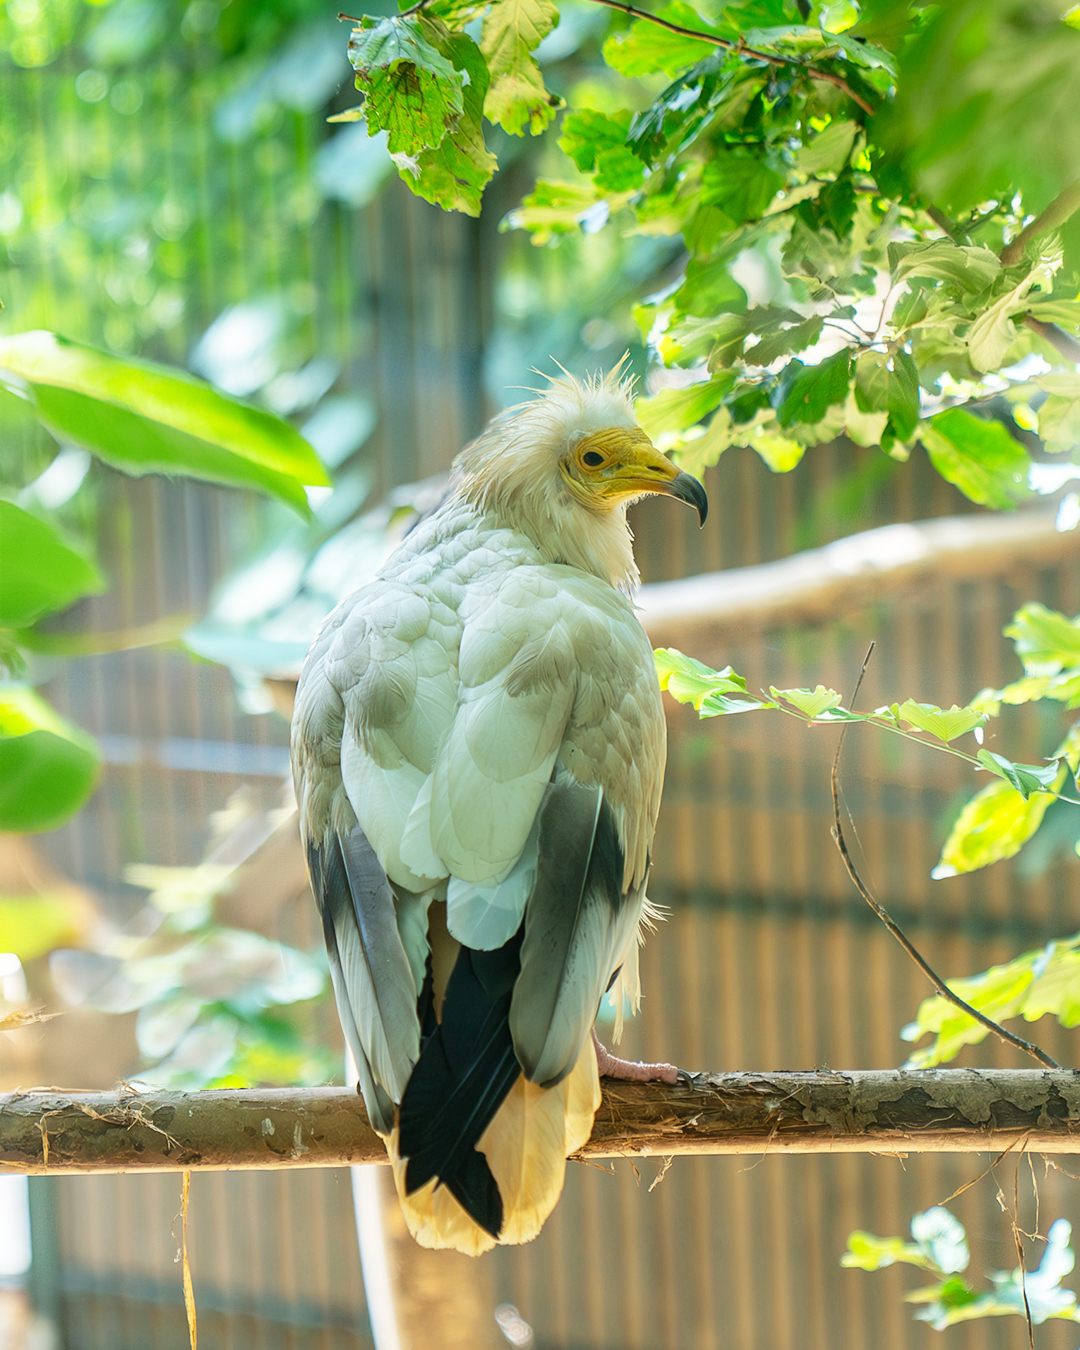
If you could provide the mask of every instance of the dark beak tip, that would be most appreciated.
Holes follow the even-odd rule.
[[[673,496],[696,509],[699,517],[699,528],[705,525],[708,514],[709,503],[707,495],[703,486],[697,479],[685,472],[680,472],[672,482],[670,491]]]

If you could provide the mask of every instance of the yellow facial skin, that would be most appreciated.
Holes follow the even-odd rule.
[[[648,437],[639,427],[605,429],[582,438],[561,465],[563,476],[576,497],[592,509],[606,513],[625,501],[651,492],[669,495],[696,507],[702,525],[707,515],[708,503],[704,490],[698,481],[680,470],[654,447]]]

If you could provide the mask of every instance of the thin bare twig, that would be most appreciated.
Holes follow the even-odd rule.
[[[840,758],[847,729],[844,725],[839,736],[832,766],[830,780],[834,821],[832,834],[850,878],[859,893],[892,935],[931,982],[938,994],[1003,1040],[1030,1055],[1047,1068],[1060,1069],[1060,1065],[1039,1047],[1009,1031],[970,1005],[952,991],[905,935],[885,909],[872,895],[863,882],[849,853],[841,822],[838,774]],[[863,663],[851,701],[854,705],[875,646],[872,642]]]
[[[1014,1173],[1013,1207],[1010,1218],[1020,1273],[1026,1323],[1028,1332],[1029,1350],[1035,1350],[1033,1324],[1026,1286],[1026,1266],[1018,1220],[1019,1209],[1018,1200],[1018,1179],[1020,1167],[1019,1158]]]
[[[875,110],[871,104],[852,89],[843,78],[831,72],[825,71],[792,58],[783,58],[746,46],[742,41],[734,42],[714,34],[704,33],[684,27],[637,8],[623,0],[594,0],[592,1],[636,18],[648,21],[676,34],[717,46],[778,67],[794,67],[806,73],[810,78],[830,83],[840,89],[868,114],[873,114]]]
[[[1080,207],[1080,179],[1067,187],[1001,251],[1000,260],[1004,266],[1011,266],[1021,261],[1025,247],[1032,240],[1055,229],[1071,217]]]
[[[184,1170],[182,1178],[181,1201],[181,1218],[182,1236],[181,1241],[183,1294],[189,1334],[189,1342],[190,1350],[197,1350],[197,1316],[188,1251],[188,1225],[191,1170]]]

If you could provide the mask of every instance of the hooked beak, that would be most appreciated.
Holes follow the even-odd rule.
[[[708,512],[708,499],[704,487],[697,479],[685,472],[679,472],[673,480],[667,490],[670,495],[696,508],[699,518],[699,527],[704,525]]]
[[[667,457],[659,452],[642,430],[637,428],[621,432],[617,456],[600,489],[604,496],[621,498],[649,493],[669,495],[697,509],[700,525],[704,525],[708,511],[708,499],[702,484],[692,476],[679,470]],[[593,441],[610,443],[611,433],[602,433],[582,443],[589,446]]]

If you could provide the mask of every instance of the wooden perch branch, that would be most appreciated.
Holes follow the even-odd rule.
[[[1071,1071],[938,1069],[929,1071],[783,1072],[685,1076],[675,1087],[604,1082],[604,1096],[592,1137],[577,1157],[796,1152],[997,1152],[1015,1146],[1042,1153],[1080,1152],[1080,1073]],[[71,1093],[45,1089],[0,1096],[0,1171],[48,1174],[339,1166],[387,1161],[382,1141],[368,1125],[361,1100],[347,1088],[236,1091]]]

